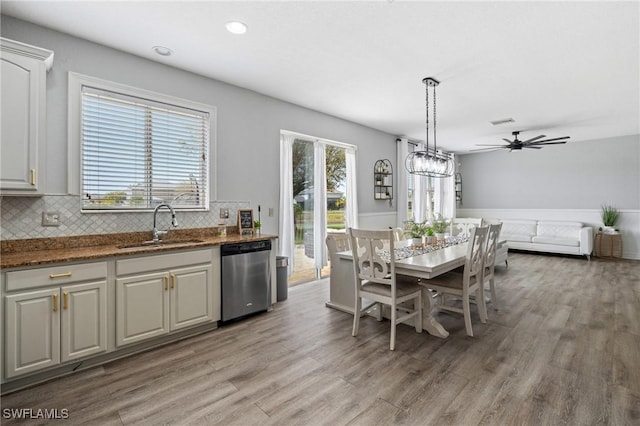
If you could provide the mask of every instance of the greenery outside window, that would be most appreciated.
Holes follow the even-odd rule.
[[[78,179],[83,211],[129,211],[150,210],[162,203],[170,203],[174,208],[201,211],[208,211],[211,192],[210,169],[212,149],[210,145],[211,125],[215,117],[215,108],[162,95],[105,82],[97,82],[90,77],[90,81],[79,81],[74,86],[79,102],[77,115],[79,119],[78,128],[80,172]]]

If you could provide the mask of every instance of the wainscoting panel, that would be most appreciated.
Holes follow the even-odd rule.
[[[394,228],[396,227],[396,211],[386,213],[363,213],[358,215],[359,224],[359,228],[368,229],[383,229],[391,227]]]

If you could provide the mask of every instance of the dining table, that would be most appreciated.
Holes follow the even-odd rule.
[[[420,240],[409,239],[395,242],[396,252],[400,251],[405,254],[396,257],[395,266],[396,274],[406,275],[427,280],[465,265],[468,242],[460,240],[449,240],[440,247],[430,247],[428,251],[411,249],[420,245]],[[355,309],[355,290],[353,260],[352,251],[337,252],[337,265],[332,265],[330,281],[330,299],[325,305],[329,307],[353,314]],[[434,316],[432,304],[432,295],[426,283],[422,285],[423,316],[422,326],[429,334],[445,339],[449,334]]]

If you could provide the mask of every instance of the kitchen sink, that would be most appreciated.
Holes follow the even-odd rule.
[[[131,250],[136,249],[148,249],[168,247],[187,244],[200,243],[204,240],[192,239],[190,240],[170,240],[148,241],[124,245],[116,246],[120,249],[127,249]]]

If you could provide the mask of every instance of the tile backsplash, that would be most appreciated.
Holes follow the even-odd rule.
[[[153,226],[153,212],[113,213],[80,213],[80,196],[68,195],[47,195],[42,197],[0,197],[0,239],[5,240],[71,236],[146,231],[151,231]],[[202,228],[220,225],[236,225],[237,209],[251,209],[249,201],[212,201],[208,212],[198,212],[180,211],[176,213],[180,228]],[[42,226],[43,212],[59,214],[59,226]],[[164,208],[158,215],[158,229],[166,229],[170,227],[170,216]],[[220,219],[220,209],[229,209],[229,218]]]

